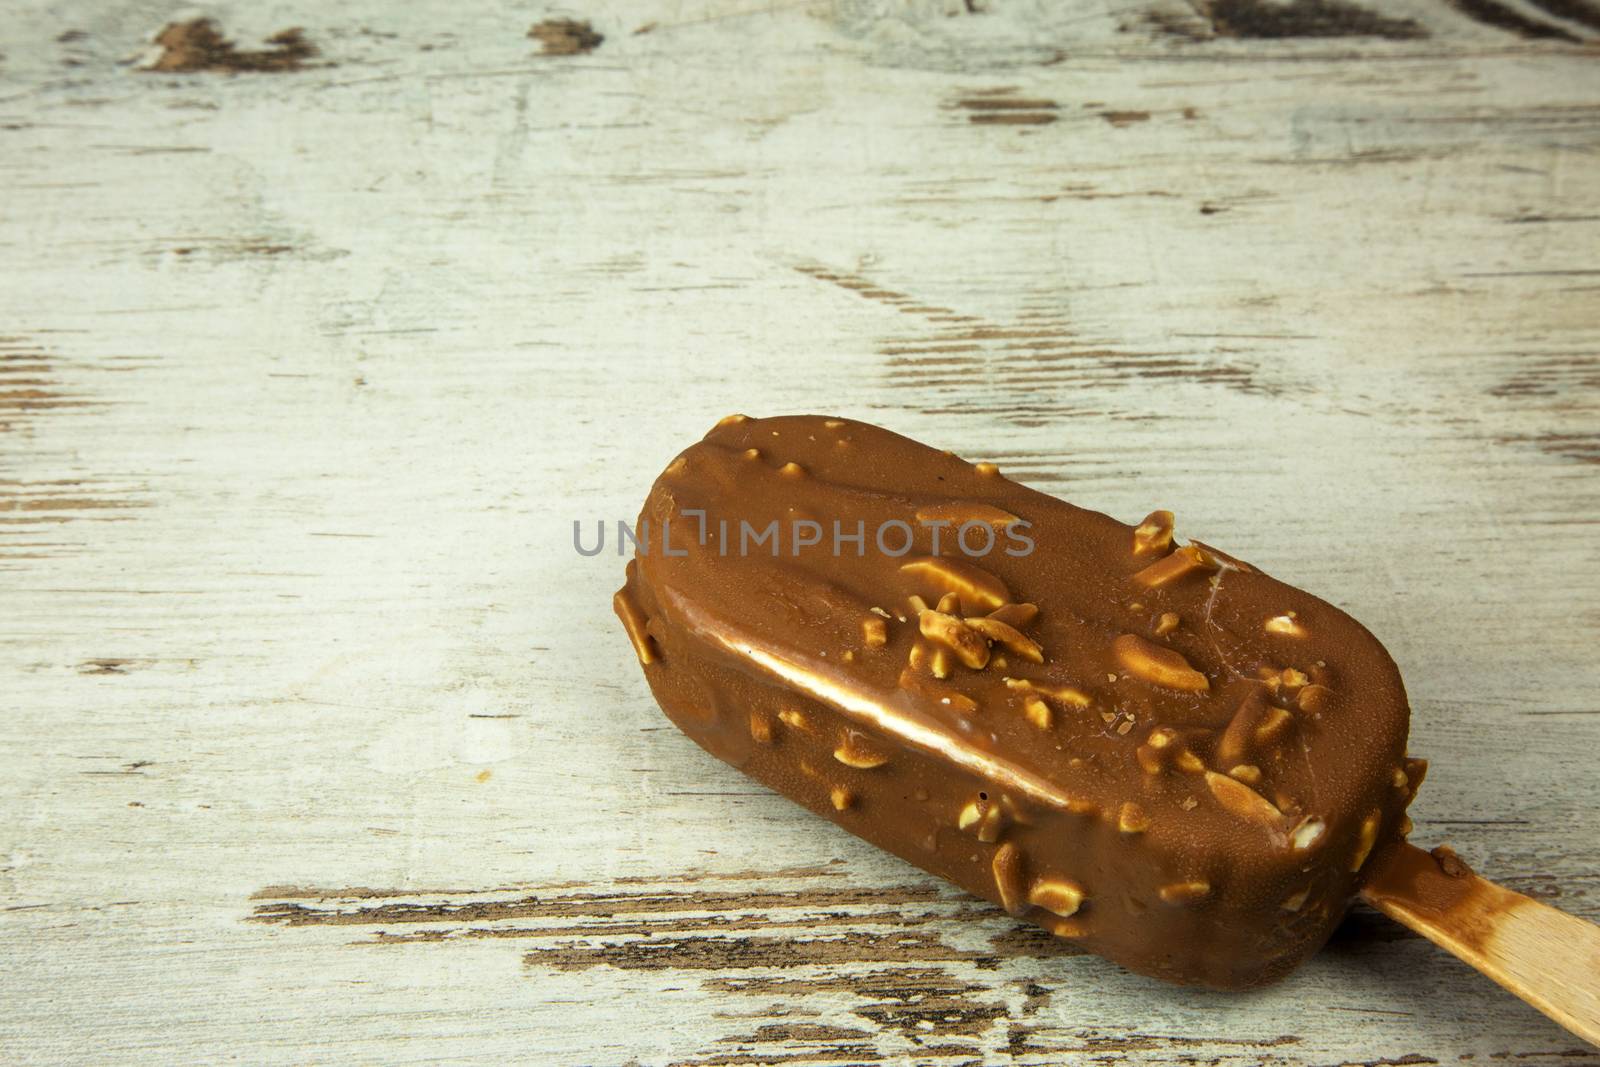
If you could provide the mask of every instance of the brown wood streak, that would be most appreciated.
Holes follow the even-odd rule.
[[[0,337],[0,433],[26,430],[40,412],[61,409],[88,407],[90,402],[81,397],[63,391],[57,378],[57,361],[44,349],[27,342],[23,337]]]
[[[404,890],[332,889],[279,886],[258,892],[252,921],[295,927],[352,927],[372,930],[366,945],[394,945],[510,938],[528,942],[523,959],[530,970],[581,971],[601,966],[623,971],[697,974],[706,990],[783,1004],[773,1017],[793,1017],[814,1000],[846,996],[862,1026],[843,1027],[802,1021],[773,1022],[722,1039],[683,1063],[877,1061],[913,1041],[925,1058],[972,1058],[983,1036],[999,1042],[1012,1015],[1004,990],[960,973],[991,970],[1012,957],[1071,954],[1039,931],[1019,931],[1002,921],[985,949],[949,944],[940,923],[994,920],[995,909],[929,884],[865,888],[840,885],[832,868],[767,873],[766,877],[803,885],[794,890],[738,886],[761,872],[622,884],[587,891],[522,889],[490,891],[489,898],[456,899],[464,889],[406,894]],[[1033,989],[1027,1001],[1029,1015],[1049,999],[1045,990]]]
[[[1340,0],[1291,0],[1287,3],[1272,3],[1261,0],[1201,0],[1195,8],[1210,21],[1213,32],[1219,36],[1266,39],[1301,37],[1376,37],[1392,39],[1413,39],[1427,36],[1427,29],[1411,18],[1388,18],[1361,5]]]
[[[155,38],[161,52],[154,62],[141,69],[163,73],[217,72],[232,73],[268,73],[300,70],[319,51],[305,37],[298,27],[277,32],[266,40],[267,48],[258,50],[242,49],[226,38],[217,24],[209,18],[198,18],[187,21],[169,24]]]
[[[1192,0],[1192,12],[1156,4],[1146,15],[1148,22],[1160,32],[1196,40],[1219,38],[1271,40],[1301,38],[1376,38],[1400,41],[1430,38],[1432,26],[1412,17],[1394,17],[1384,12],[1381,5],[1365,5],[1344,0]],[[1600,11],[1585,0],[1526,0],[1529,5],[1567,25],[1520,10],[1508,0],[1442,0],[1442,5],[1488,29],[1530,40],[1576,43],[1583,40],[1573,28],[1600,30]]]
[[[1559,352],[1523,356],[1509,355],[1515,361],[1513,370],[1487,389],[1487,395],[1555,427],[1511,434],[1495,434],[1493,441],[1499,445],[1530,446],[1550,456],[1585,464],[1600,464],[1600,433],[1590,428],[1600,422],[1600,359],[1588,352]]]
[[[970,93],[955,100],[953,106],[967,112],[968,122],[974,125],[1010,125],[1025,126],[1046,125],[1057,122],[1059,105],[1053,99],[1016,97],[1012,88],[1006,87]]]
[[[1549,14],[1581,25],[1593,30],[1600,31],[1600,7],[1591,6],[1588,0],[1530,0],[1534,5]]]
[[[0,561],[41,559],[60,554],[61,543],[25,539],[44,528],[84,521],[124,521],[128,516],[104,513],[144,507],[145,502],[128,491],[94,479],[82,478],[30,479],[0,478],[0,549]],[[104,407],[103,402],[81,395],[62,383],[63,363],[55,354],[21,336],[0,336],[0,434],[13,433],[31,441],[40,419],[50,414],[91,411]]]
[[[1468,17],[1482,24],[1530,39],[1544,39],[1577,42],[1582,39],[1560,26],[1529,16],[1498,0],[1445,0],[1449,5]]]
[[[1015,404],[1015,397],[1036,386],[1058,387],[1031,393],[1032,397],[1078,395],[1070,387],[1084,385],[1126,386],[1163,380],[1221,386],[1244,394],[1275,395],[1285,387],[1265,380],[1259,365],[1232,360],[1213,360],[1189,351],[1120,349],[1099,342],[1082,340],[1064,323],[1020,315],[1013,321],[998,323],[938,307],[943,314],[930,329],[886,338],[878,344],[890,387],[950,396],[950,402],[921,409],[928,414],[981,413],[1004,417],[1017,426],[1039,426],[1071,410],[1063,400],[1038,404],[1030,411]],[[799,272],[900,309],[935,307],[847,271],[803,264]],[[998,388],[976,396],[970,386],[974,371],[981,371]]]

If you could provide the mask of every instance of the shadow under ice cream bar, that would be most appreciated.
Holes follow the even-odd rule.
[[[1374,870],[1430,859],[1402,842],[1426,764],[1405,755],[1409,713],[1398,669],[1376,638],[1342,611],[1205,545],[1175,540],[1172,514],[1158,510],[1135,528],[1008,481],[992,464],[974,464],[865,423],[810,416],[752,419],[733,415],[672,461],[653,487],[638,521],[647,536],[614,602],[663,711],[707,751],[852,832],[1084,948],[1139,972],[1178,982],[1242,989],[1279,978],[1319,948]],[[791,529],[797,522],[867,534],[863,542],[802,538],[740,551],[715,534],[725,526]]]

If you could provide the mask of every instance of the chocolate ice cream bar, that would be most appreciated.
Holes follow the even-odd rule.
[[[1132,970],[1177,982],[1241,989],[1282,977],[1324,942],[1357,891],[1368,859],[1399,841],[1426,765],[1405,755],[1409,706],[1394,662],[1371,634],[1341,610],[1200,542],[1180,542],[1166,510],[1131,526],[1008,481],[992,463],[972,463],[866,423],[814,416],[754,419],[733,415],[672,461],[654,485],[633,531],[639,545],[614,604],[663,711],[698,744],[750,776],[878,846]]]

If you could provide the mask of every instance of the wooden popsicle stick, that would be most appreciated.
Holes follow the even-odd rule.
[[[1403,843],[1376,861],[1360,896],[1372,906],[1460,958],[1586,1041],[1600,1046],[1600,927],[1476,876],[1448,847],[1429,852]]]

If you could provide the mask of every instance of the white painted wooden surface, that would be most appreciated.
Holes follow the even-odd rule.
[[[746,782],[677,735],[656,711],[608,606],[622,562],[572,552],[571,520],[630,517],[663,463],[726,412],[827,411],[879,421],[1125,519],[1172,506],[1183,529],[1338,602],[1372,627],[1403,665],[1414,703],[1413,750],[1435,761],[1415,814],[1419,842],[1448,841],[1491,878],[1600,918],[1600,666],[1600,70],[1589,6],[1504,2],[1525,24],[1499,29],[1432,0],[1384,4],[1390,37],[1254,38],[1243,5],[869,2],[534,5],[225,3],[206,9],[242,47],[297,24],[323,53],[303,72],[150,74],[123,65],[175,12],[142,0],[77,8],[20,0],[0,34],[0,1000],[0,1057],[7,1062],[1060,1063],[1600,1062],[1600,1055],[1421,941],[1360,912],[1330,949],[1282,985],[1245,997],[1170,989],[1052,949],[1008,920]],[[525,31],[549,14],[587,18],[607,39],[588,55],[543,58]]]

